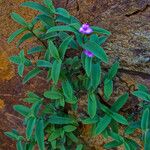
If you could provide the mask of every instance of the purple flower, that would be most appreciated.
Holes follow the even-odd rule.
[[[88,50],[85,50],[83,51],[86,56],[90,57],[94,57],[94,54]]]
[[[90,28],[89,24],[85,23],[86,24],[83,24],[81,28],[80,27],[79,32],[83,33],[84,34],[90,34],[94,31]]]

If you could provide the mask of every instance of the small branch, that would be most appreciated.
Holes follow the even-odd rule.
[[[39,41],[43,44],[46,49],[47,47],[47,45],[43,42],[45,41],[43,41],[31,30],[29,30],[37,39]]]

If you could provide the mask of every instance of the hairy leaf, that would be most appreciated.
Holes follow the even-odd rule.
[[[24,42],[29,39],[33,37],[34,36],[33,33],[27,33],[18,41],[17,46],[18,47]]]
[[[11,15],[12,19],[23,26],[27,27],[25,26],[27,26],[27,22],[23,19],[25,18],[23,18],[18,14],[13,12]]]
[[[59,53],[61,58],[64,59],[65,54],[67,49],[68,49],[69,45],[73,38],[72,36],[68,36],[68,37],[64,39],[64,40],[59,47]]]
[[[124,94],[117,99],[114,103],[111,108],[111,110],[116,111],[116,112],[120,110],[127,101],[129,96],[129,95],[130,94],[126,93]]]
[[[36,68],[32,70],[24,77],[23,81],[23,85],[24,84],[29,81],[29,80],[33,78],[40,73],[41,73],[41,70],[37,68]]]
[[[117,73],[119,68],[119,63],[120,62],[116,61],[109,70],[108,73],[108,77],[111,79],[113,79]]]
[[[36,125],[35,133],[38,145],[39,149],[41,150],[45,150],[44,137],[44,123],[42,118],[40,121],[39,119]]]
[[[94,32],[101,34],[111,35],[109,34],[112,34],[108,31],[102,28],[97,27],[95,26],[90,27],[92,28]]]
[[[112,141],[104,145],[104,148],[109,149],[111,149],[119,146],[123,144],[122,142],[117,141],[113,140],[115,141]]]
[[[101,133],[107,128],[111,121],[111,117],[110,117],[107,115],[106,115],[102,118],[101,118],[96,127],[96,135],[97,135]]]
[[[26,28],[21,28],[17,30],[11,34],[7,41],[9,43],[13,41],[16,37],[28,29]]]
[[[51,40],[49,40],[48,43],[48,49],[50,50],[51,56],[52,56],[56,59],[59,59],[59,54],[57,48]]]
[[[49,123],[54,124],[61,124],[59,125],[64,124],[73,124],[77,122],[72,118],[68,117],[63,117],[55,115],[51,115],[48,120]]]
[[[23,105],[15,105],[14,104],[13,109],[25,117],[27,116],[30,111],[31,110],[27,107]]]
[[[112,118],[118,122],[125,125],[128,125],[128,120],[127,122],[126,118],[119,114],[115,113],[113,113]]]
[[[29,7],[29,8],[40,11],[41,12],[46,14],[50,14],[50,16],[52,12],[51,11],[51,10],[44,6],[38,3],[30,1],[26,2],[25,2],[20,5],[22,6]]]
[[[89,41],[81,46],[84,47],[82,48],[89,50],[97,57],[103,61],[103,62],[108,63],[108,59],[106,54],[103,48],[99,46],[96,42],[90,41]]]
[[[62,61],[60,60],[57,61],[56,59],[53,63],[52,67],[51,76],[54,83],[57,84],[57,83],[59,79],[61,69]]]
[[[141,123],[141,127],[143,131],[145,131],[149,128],[147,127],[150,127],[149,123],[150,125],[150,118],[149,120],[150,116],[149,108],[148,108],[146,109],[145,109],[142,115]]]
[[[38,67],[42,67],[51,68],[52,66],[52,64],[48,61],[43,60],[39,60],[36,62]]]
[[[48,91],[44,92],[44,96],[47,98],[54,99],[61,99],[62,98],[62,94],[60,92],[56,91],[55,91],[51,90],[53,91]]]
[[[137,97],[143,100],[150,102],[150,94],[147,93],[142,91],[134,91],[132,94]]]
[[[96,116],[97,108],[97,101],[95,96],[93,92],[92,94],[89,94],[88,99],[88,113],[91,118],[94,118],[95,114]]]
[[[107,101],[108,99],[109,101],[109,99],[112,94],[113,90],[113,81],[109,79],[105,79],[104,84],[104,95]]]
[[[63,8],[57,8],[56,10],[56,14],[60,15],[67,18],[70,18],[70,15],[68,11]]]
[[[37,46],[35,47],[34,47],[28,50],[27,54],[32,54],[40,52],[44,52],[45,47],[43,46]]]
[[[27,122],[26,133],[26,134],[27,139],[30,139],[32,135],[34,127],[35,127],[36,119],[37,118],[31,117],[30,117]]]

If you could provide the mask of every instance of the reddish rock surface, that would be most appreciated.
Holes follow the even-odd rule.
[[[139,82],[143,83],[150,87],[150,6],[150,0],[84,0],[55,0],[55,4],[58,6],[63,6],[67,8],[72,14],[79,18],[83,22],[88,22],[91,24],[100,26],[110,30],[112,34],[106,45],[104,45],[111,59],[111,62],[118,57],[120,57],[121,65],[120,74],[123,79],[129,84]],[[10,12],[16,12],[20,14],[29,20],[38,13],[30,9],[18,7],[22,2],[27,0],[0,0],[0,21],[1,19],[0,28],[0,94],[0,150],[16,150],[15,146],[13,142],[3,134],[4,131],[8,131],[13,128],[17,129],[22,132],[24,128],[23,129],[22,122],[22,118],[15,113],[12,108],[14,104],[22,103],[22,101],[25,96],[27,91],[30,90],[35,91],[40,94],[42,87],[43,91],[48,85],[44,79],[40,76],[33,80],[25,86],[21,84],[21,79],[17,75],[15,71],[15,67],[8,62],[8,57],[19,52],[22,47],[29,48],[32,44],[37,42],[35,40],[27,42],[28,43],[22,45],[18,50],[16,47],[15,42],[9,45],[6,43],[7,39],[12,32],[20,27],[10,18]],[[99,150],[102,149],[98,147],[102,144],[98,144],[96,149]],[[96,139],[97,142],[100,139]],[[36,1],[41,1],[39,0],[33,0]]]

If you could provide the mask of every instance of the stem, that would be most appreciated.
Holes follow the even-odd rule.
[[[43,41],[31,30],[29,30],[37,39],[39,41],[43,44],[46,49],[47,47],[47,45],[43,42],[45,41]]]

